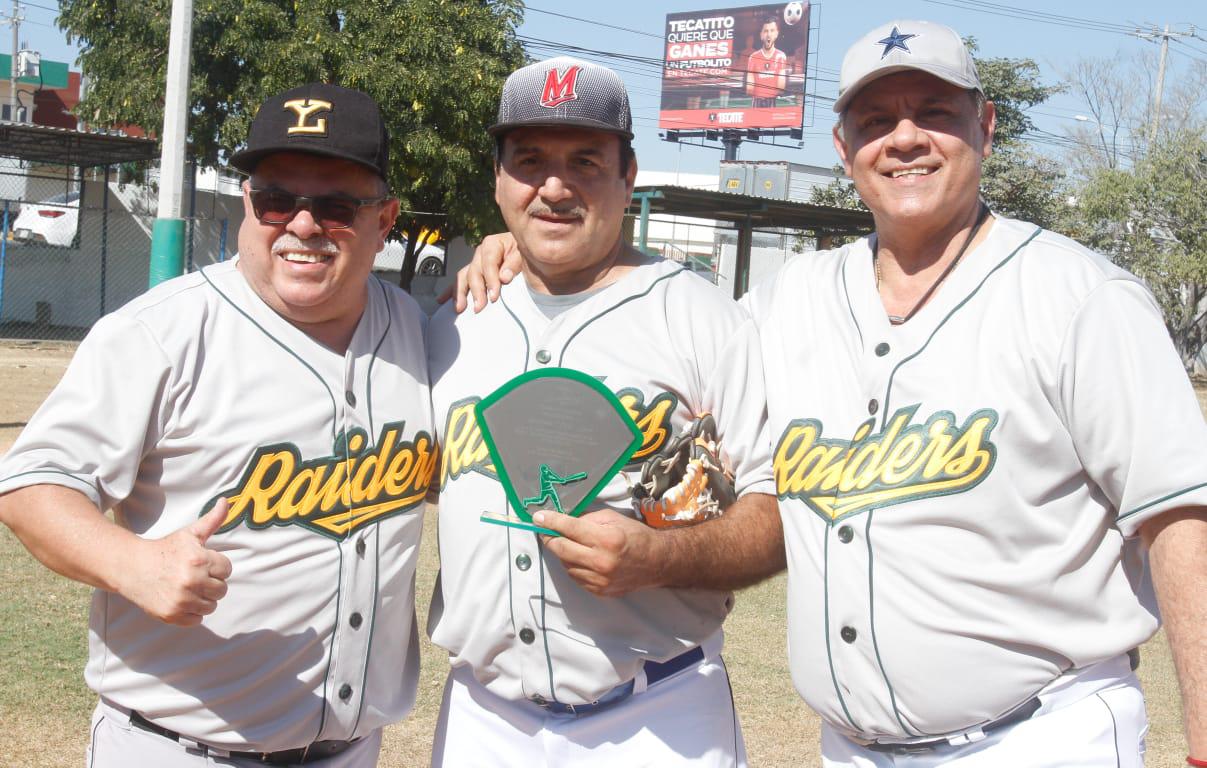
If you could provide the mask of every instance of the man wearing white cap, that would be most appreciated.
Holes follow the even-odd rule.
[[[826,766],[1141,766],[1148,721],[1130,660],[1163,620],[1181,681],[1190,765],[1207,766],[1207,644],[1204,638],[1207,535],[1207,427],[1153,299],[1138,279],[1069,239],[991,212],[978,196],[982,161],[990,154],[995,120],[970,55],[955,31],[931,22],[901,20],[879,26],[853,44],[843,61],[833,143],[875,221],[876,234],[834,251],[801,255],[748,297],[763,348],[774,471],[789,558],[789,644],[794,685],[823,719],[822,754]]]
[[[851,46],[842,64],[834,142],[845,169],[875,218],[876,234],[837,250],[800,256],[748,297],[763,343],[775,473],[788,550],[791,669],[798,691],[823,718],[823,758],[828,766],[1140,766],[1147,726],[1143,700],[1128,654],[1157,630],[1146,553],[1183,683],[1191,754],[1207,758],[1203,695],[1193,684],[1207,679],[1201,636],[1207,521],[1207,427],[1152,297],[1137,279],[1069,239],[991,212],[978,193],[982,162],[990,153],[996,117],[967,49],[953,30],[935,23],[901,20],[878,27]]]

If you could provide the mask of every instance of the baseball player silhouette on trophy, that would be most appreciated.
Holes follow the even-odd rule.
[[[574,473],[565,477],[560,476],[546,464],[540,464],[540,495],[525,498],[521,501],[525,507],[543,504],[550,500],[558,514],[564,513],[558,492],[554,486],[567,484],[587,478],[587,472]]]

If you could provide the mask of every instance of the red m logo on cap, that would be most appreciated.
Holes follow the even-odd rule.
[[[578,99],[576,88],[577,77],[582,68],[576,65],[571,65],[563,74],[556,69],[551,69],[547,74],[540,103],[543,107],[554,108],[566,102]]]

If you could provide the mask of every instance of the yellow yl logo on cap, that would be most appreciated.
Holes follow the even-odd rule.
[[[289,127],[287,131],[288,135],[300,134],[327,135],[327,118],[318,118],[311,124],[307,122],[311,115],[320,111],[331,111],[333,107],[332,103],[327,101],[308,98],[304,99],[295,99],[284,102],[283,108],[294,112],[298,116],[296,125]]]

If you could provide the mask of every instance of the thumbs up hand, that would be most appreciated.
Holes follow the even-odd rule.
[[[227,514],[228,502],[221,498],[208,513],[189,525],[161,539],[141,541],[119,592],[152,616],[166,623],[182,626],[195,626],[216,609],[217,603],[227,592],[226,580],[232,572],[230,560],[225,556],[206,547],[207,540],[222,526]]]

